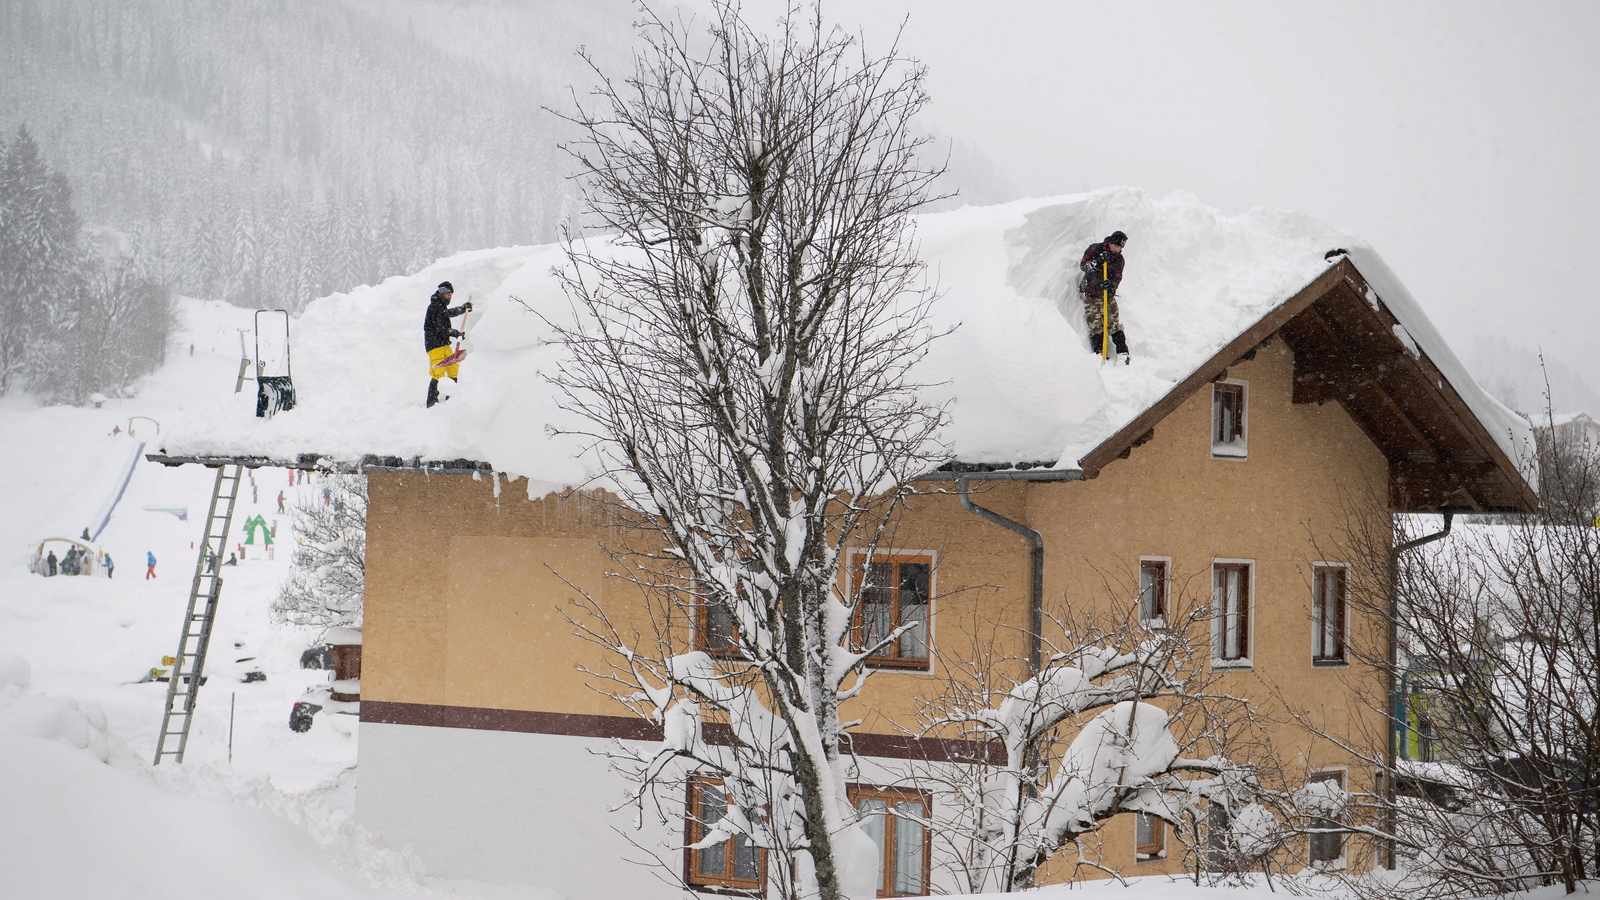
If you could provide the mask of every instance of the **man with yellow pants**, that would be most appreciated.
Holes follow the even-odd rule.
[[[449,345],[450,338],[463,336],[462,332],[451,327],[450,319],[471,310],[471,302],[452,308],[447,305],[453,295],[453,287],[449,281],[440,282],[430,299],[424,322],[425,343],[430,365],[430,384],[425,405],[430,408],[439,401],[438,379],[449,376],[452,380],[458,380],[459,362],[446,366],[440,364],[452,354]]]

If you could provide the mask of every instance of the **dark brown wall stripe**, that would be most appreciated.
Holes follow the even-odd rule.
[[[360,721],[387,724],[471,729],[595,738],[649,741],[662,741],[662,728],[647,721],[630,717],[559,713],[362,700]],[[973,762],[982,760],[995,765],[1005,764],[1004,748],[997,742],[860,733],[847,733],[846,747],[859,755],[878,758],[913,759],[935,762]],[[707,723],[704,734],[708,743],[725,746],[731,737],[726,725]]]

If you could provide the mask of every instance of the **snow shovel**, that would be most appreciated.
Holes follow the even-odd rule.
[[[438,363],[437,367],[446,367],[458,364],[463,360],[467,352],[461,347],[461,342],[458,338],[454,351]],[[463,313],[463,321],[461,331],[465,334],[467,317],[471,314],[469,310]],[[467,303],[470,304],[472,298],[470,294]]]
[[[1102,260],[1102,360],[1110,360],[1109,349],[1109,291],[1106,285],[1108,281],[1108,263]]]

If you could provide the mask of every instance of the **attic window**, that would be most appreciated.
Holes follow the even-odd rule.
[[[1247,436],[1246,383],[1229,381],[1213,383],[1212,452],[1213,457],[1244,458],[1247,454]]]

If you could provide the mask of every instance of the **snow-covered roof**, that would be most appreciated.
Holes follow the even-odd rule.
[[[1265,208],[1230,217],[1183,192],[1157,200],[1137,188],[1118,189],[925,215],[916,224],[930,275],[942,293],[933,310],[935,324],[960,327],[935,343],[917,374],[934,402],[948,403],[952,419],[943,437],[965,463],[1045,462],[1068,469],[1163,398],[1232,341],[1328,270],[1327,250],[1341,247],[1400,324],[1398,338],[1433,362],[1510,460],[1517,458],[1530,426],[1478,387],[1392,271],[1365,241],[1308,217]],[[168,457],[255,457],[290,462],[307,454],[347,463],[366,456],[482,461],[496,470],[530,478],[529,492],[585,482],[593,474],[569,414],[561,410],[546,378],[565,356],[547,321],[571,321],[570,307],[552,270],[566,262],[559,246],[545,246],[461,252],[418,273],[316,300],[291,329],[297,407],[268,420],[254,418],[254,399],[229,396],[172,424],[162,438]],[[1130,235],[1119,307],[1133,358],[1131,366],[1104,366],[1090,351],[1075,287],[1082,249],[1118,228]],[[430,410],[422,407],[428,381],[420,331],[423,312],[435,284],[448,278],[456,287],[455,302],[474,299],[461,383],[442,385],[452,399]]]

